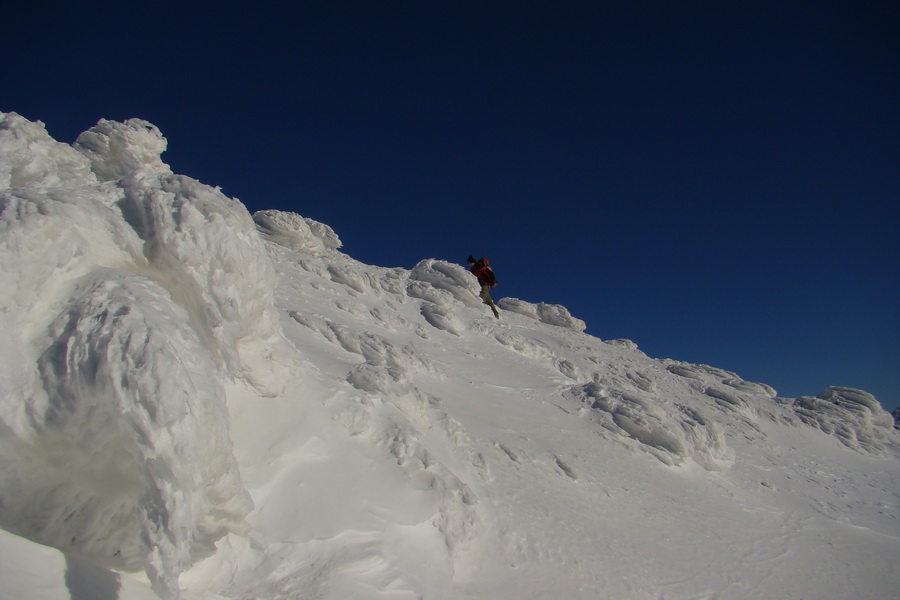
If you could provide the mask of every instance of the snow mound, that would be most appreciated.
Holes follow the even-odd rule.
[[[743,380],[734,373],[713,367],[670,360],[657,361],[648,358],[627,340],[616,340],[606,344],[629,351],[632,357],[604,373],[594,373],[590,382],[569,387],[567,395],[581,403],[583,415],[602,425],[605,429],[638,442],[641,448],[667,465],[679,466],[691,461],[710,471],[726,470],[734,463],[735,452],[729,445],[721,423],[733,420],[753,429],[762,407],[770,405],[775,396],[774,390],[766,385]],[[687,402],[683,399],[693,396],[706,399],[700,402]]]
[[[167,142],[157,127],[146,121],[139,119],[130,119],[122,123],[101,119],[96,126],[81,134],[76,141],[74,147],[91,160],[93,173],[102,181],[116,181],[139,170],[149,173],[171,173],[169,167],[163,163],[160,157],[167,147]]]
[[[710,471],[725,469],[734,460],[734,453],[727,445],[723,433],[713,419],[707,417],[699,410],[658,396],[650,379],[639,374],[630,374],[629,378],[633,383],[631,391],[623,387],[620,382],[613,382],[597,374],[591,382],[575,388],[574,392],[591,410],[589,416],[610,430],[638,441],[642,447],[667,465],[680,465],[689,459]]]
[[[413,297],[423,299],[446,308],[450,308],[455,300],[468,307],[480,307],[483,301],[478,297],[477,280],[466,269],[459,265],[445,261],[433,259],[426,259],[417,263],[409,273],[410,282],[408,292]]]
[[[573,317],[565,307],[557,304],[538,303],[536,304],[514,298],[503,298],[497,303],[500,308],[520,314],[547,324],[566,328],[581,332],[586,329],[585,321]]]
[[[816,397],[801,397],[793,401],[793,409],[798,418],[804,423],[836,437],[845,445],[855,450],[880,455],[887,455],[886,447],[891,441],[894,419],[870,393],[850,388],[833,386],[827,389]]]
[[[266,210],[253,213],[253,219],[260,231],[271,241],[292,250],[315,255],[323,254],[329,250],[337,249],[342,246],[340,239],[331,227],[294,213],[275,210]]]
[[[421,314],[430,325],[439,330],[458,336],[462,335],[466,327],[458,312],[463,306],[478,307],[483,303],[477,296],[477,280],[463,267],[449,262],[433,259],[427,259],[418,262],[410,272],[406,292],[410,297],[422,300]]]
[[[69,145],[58,143],[50,137],[42,123],[29,121],[15,113],[0,113],[0,155],[4,156],[0,164],[0,189],[32,187],[37,188],[53,188],[72,184],[81,185],[85,182],[96,182],[90,163],[83,155]]]

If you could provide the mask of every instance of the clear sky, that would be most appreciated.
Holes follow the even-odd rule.
[[[900,404],[900,6],[897,2],[758,2],[444,1],[193,3],[183,2],[49,3],[38,0],[6,8],[0,46],[0,109],[43,121],[54,138],[67,143],[101,119],[143,118],[159,126],[170,142],[163,159],[174,171],[220,187],[253,211],[268,208],[294,211],[333,226],[349,255],[368,264],[409,267],[427,257],[463,263],[468,254],[490,257],[500,283],[493,296],[563,304],[600,339],[631,338],[650,356],[714,365],[774,386],[781,396],[815,395],[831,384],[866,389],[891,410]]]

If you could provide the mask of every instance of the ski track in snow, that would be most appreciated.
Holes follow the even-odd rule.
[[[176,596],[191,599],[621,598],[677,600],[888,597],[900,582],[892,563],[900,547],[900,435],[872,396],[857,390],[832,388],[815,397],[780,399],[772,388],[718,368],[647,357],[629,340],[603,341],[583,334],[584,324],[561,306],[504,298],[499,321],[480,303],[474,279],[462,266],[427,258],[410,270],[366,266],[340,252],[340,240],[328,226],[290,213],[267,211],[253,215],[215,189],[170,173],[159,157],[166,139],[145,121],[102,122],[72,147],[52,141],[40,125],[6,114],[0,128],[2,198],[0,379],[1,523],[6,530],[65,550],[66,555],[4,532],[0,540],[0,590],[17,597],[75,598],[84,580],[107,586],[121,600]]]

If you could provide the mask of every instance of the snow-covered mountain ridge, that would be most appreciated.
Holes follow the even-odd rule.
[[[0,525],[10,532],[65,551],[66,573],[45,597],[78,598],[76,580],[114,580],[117,597],[257,598],[708,598],[877,597],[900,583],[890,564],[900,546],[900,436],[890,415],[866,392],[837,387],[799,399],[779,398],[771,387],[713,367],[647,357],[629,340],[605,341],[583,334],[584,324],[561,306],[504,298],[499,322],[481,304],[473,277],[461,265],[424,259],[411,270],[367,266],[340,252],[341,241],[331,227],[294,214],[266,210],[251,216],[239,202],[188,177],[176,175],[159,159],[167,141],[150,123],[102,121],[70,146],[52,140],[41,125],[9,112],[0,116],[0,390]],[[21,565],[3,577],[10,598],[23,589],[36,598],[40,567],[20,558]],[[46,553],[4,534],[0,549],[17,556]],[[104,568],[146,573],[151,590]]]

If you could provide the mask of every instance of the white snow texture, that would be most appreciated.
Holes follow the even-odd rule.
[[[771,387],[713,367],[647,357],[629,340],[602,341],[583,333],[586,324],[559,306],[504,297],[499,321],[482,305],[475,280],[463,266],[436,259],[423,259],[411,270],[367,266],[340,252],[341,242],[332,228],[296,214],[269,210],[250,215],[241,203],[188,177],[174,174],[159,158],[168,143],[156,127],[142,120],[101,121],[71,145],[53,141],[41,123],[0,112],[0,528],[0,598],[205,599],[607,598],[612,599],[889,598],[900,584],[894,562],[900,551],[900,433],[873,395],[835,386],[813,397],[781,399]]]

